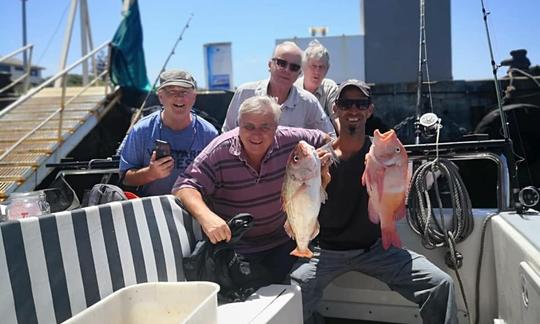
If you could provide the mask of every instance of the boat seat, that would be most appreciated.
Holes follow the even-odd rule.
[[[202,238],[201,228],[188,213],[183,210],[172,195],[165,195],[112,203],[48,215],[37,218],[33,217],[0,224],[0,312],[3,323],[61,323],[120,288],[139,283],[163,281],[184,281],[182,258],[190,254],[197,240]]]

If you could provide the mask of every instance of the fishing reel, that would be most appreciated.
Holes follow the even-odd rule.
[[[420,117],[418,123],[420,127],[422,134],[427,138],[429,138],[433,136],[438,132],[441,127],[442,129],[441,120],[436,114],[432,113],[426,113],[421,116]]]
[[[531,208],[537,206],[540,201],[540,189],[533,186],[528,186],[526,187],[521,189],[518,194],[518,199],[520,203],[524,206],[528,208]]]

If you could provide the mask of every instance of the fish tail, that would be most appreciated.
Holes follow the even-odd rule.
[[[289,254],[296,256],[300,258],[307,258],[309,259],[313,257],[313,255],[312,251],[308,248],[307,249],[303,251],[297,247]]]
[[[392,229],[387,229],[382,231],[382,237],[383,247],[386,251],[392,245],[398,248],[401,248],[401,241],[399,235],[395,227]]]

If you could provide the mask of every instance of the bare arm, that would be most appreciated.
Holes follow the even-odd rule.
[[[124,180],[124,184],[132,186],[139,186],[144,185],[153,181],[164,178],[170,175],[174,166],[174,162],[173,158],[169,156],[156,160],[155,152],[153,152],[148,166],[138,169],[131,169],[126,172]]]
[[[201,194],[198,190],[191,188],[182,188],[175,193],[187,210],[198,222],[207,236],[213,244],[224,240],[229,241],[231,238],[231,232],[229,227],[223,219],[213,212],[210,209],[204,201]]]

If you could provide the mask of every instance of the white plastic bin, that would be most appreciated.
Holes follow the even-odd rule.
[[[217,323],[217,293],[219,289],[219,285],[209,282],[161,282],[157,283],[147,283],[130,286],[119,290],[63,323],[76,324],[112,323],[123,324],[140,324],[147,323],[158,324],[175,323],[212,324]]]

